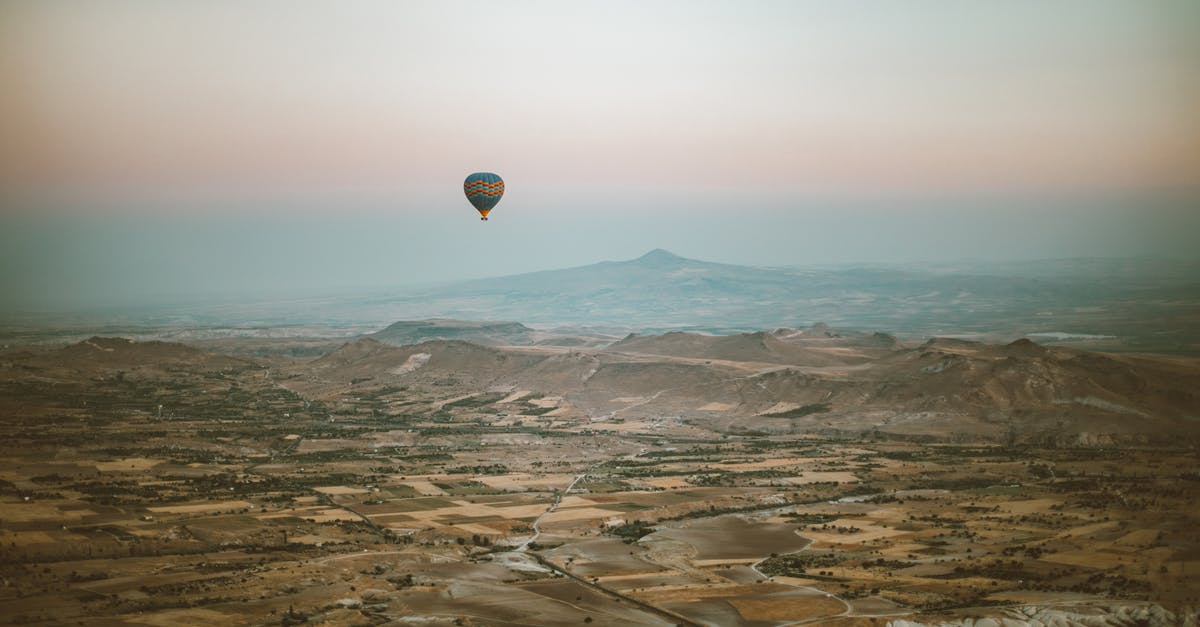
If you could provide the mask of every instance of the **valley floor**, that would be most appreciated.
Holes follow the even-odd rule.
[[[546,418],[536,397],[450,393],[437,413],[409,416],[380,411],[369,393],[325,402],[307,400],[275,384],[259,366],[152,379],[100,379],[82,383],[10,378],[2,387],[5,437],[0,450],[0,614],[13,624],[488,624],[878,624],[897,619],[938,622],[964,616],[1011,616],[1030,607],[1151,608],[1185,613],[1200,597],[1200,519],[1196,452],[1189,450],[1010,449],[984,444],[941,445],[804,436],[740,436],[708,432],[668,418],[637,422]]]

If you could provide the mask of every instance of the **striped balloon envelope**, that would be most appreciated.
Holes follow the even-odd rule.
[[[469,175],[464,182],[464,192],[469,201],[481,215],[481,219],[486,221],[489,213],[500,200],[504,192],[504,183],[500,176],[493,173],[478,172]]]

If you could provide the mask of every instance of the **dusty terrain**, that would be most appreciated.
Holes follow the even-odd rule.
[[[61,348],[9,349],[0,355],[0,620],[13,624],[156,625],[193,624],[711,624],[728,625],[938,623],[973,617],[1057,619],[1172,624],[1194,616],[1200,597],[1200,477],[1197,473],[1200,368],[1189,358],[1099,354],[1022,342],[997,346],[951,340],[905,344],[892,337],[813,328],[717,337],[686,334],[630,337],[612,346],[486,346],[447,339],[397,347],[371,339],[354,341],[315,358],[214,353],[179,344],[98,337]]]

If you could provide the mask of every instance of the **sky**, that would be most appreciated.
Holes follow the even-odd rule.
[[[67,308],[229,292],[272,294],[346,287],[403,285],[507,274],[634,257],[658,247],[703,260],[770,265],[1144,255],[1197,256],[1192,235],[1200,230],[1200,7],[1195,1],[833,2],[241,2],[5,1],[0,10],[0,309]],[[475,170],[500,173],[507,193],[487,223],[477,220],[461,193],[462,178]]]

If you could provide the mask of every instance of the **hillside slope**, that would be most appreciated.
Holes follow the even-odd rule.
[[[713,336],[670,332],[662,336],[631,337],[604,349],[490,347],[457,341],[434,341],[399,348],[369,339],[356,341],[299,368],[304,375],[288,385],[313,397],[328,398],[349,390],[400,386],[414,393],[446,397],[489,390],[498,393],[521,390],[563,398],[555,415],[572,415],[586,421],[601,416],[639,417],[674,416],[720,431],[801,432],[805,431],[868,432],[947,439],[983,437],[1066,443],[1153,440],[1200,434],[1200,365],[1194,359],[1141,356],[1115,356],[1058,347],[1043,347],[1024,339],[1004,346],[941,338],[913,347],[877,348],[872,355],[829,352],[794,344],[766,333]],[[876,336],[859,336],[849,341],[892,345]],[[821,342],[836,337],[821,332]]]

